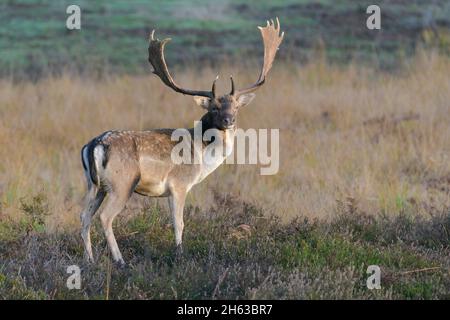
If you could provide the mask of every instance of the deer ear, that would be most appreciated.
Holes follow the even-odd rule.
[[[247,93],[249,94],[244,94],[240,96],[239,97],[237,103],[238,101],[238,106],[241,107],[248,105],[255,97],[256,95],[253,93]]]
[[[205,109],[208,109],[210,104],[211,99],[206,97],[200,96],[194,96],[194,99],[197,105]]]

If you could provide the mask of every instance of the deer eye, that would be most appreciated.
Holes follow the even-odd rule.
[[[211,109],[211,112],[215,114],[217,114],[219,111],[220,110],[216,107],[215,107]]]

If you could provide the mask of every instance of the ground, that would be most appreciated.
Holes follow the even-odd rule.
[[[356,211],[354,203],[343,203],[337,210],[335,219],[328,223],[300,218],[283,225],[277,217],[264,215],[263,211],[237,198],[216,196],[216,205],[207,213],[190,206],[186,211],[187,221],[183,257],[176,257],[169,215],[158,207],[145,207],[130,219],[121,219],[116,225],[118,242],[128,263],[124,268],[112,264],[99,224],[95,224],[93,242],[98,262],[92,265],[84,262],[78,233],[71,231],[48,235],[42,231],[38,214],[45,214],[45,199],[35,198],[33,203],[23,205],[28,217],[19,225],[2,223],[0,252],[2,259],[0,267],[0,297],[10,299],[253,299],[450,299],[449,245],[450,216],[446,213],[427,219],[402,215],[393,218],[385,217],[375,218]],[[66,282],[69,275],[66,271],[69,265],[78,265],[81,269],[81,289],[67,290]],[[368,290],[366,283],[369,275],[366,271],[369,265],[378,265],[381,269],[381,289]]]

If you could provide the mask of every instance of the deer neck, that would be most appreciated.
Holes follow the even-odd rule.
[[[236,127],[224,130],[220,129],[212,123],[210,116],[206,113],[198,122],[195,127],[191,129],[191,134],[199,133],[201,132],[203,139],[194,139],[195,143],[199,143],[198,147],[201,147],[197,150],[202,150],[201,173],[197,183],[201,181],[221,165],[228,156],[232,153],[234,145]],[[218,145],[222,146],[222,152],[214,153],[221,155],[214,158],[214,161],[206,161],[207,157],[211,154],[212,142],[217,146]],[[208,138],[204,135],[208,130],[212,130],[214,137],[219,139],[220,141],[204,141]]]

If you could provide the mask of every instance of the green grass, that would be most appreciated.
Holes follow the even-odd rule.
[[[329,1],[295,0],[276,2],[271,0],[259,1],[250,5],[246,1],[232,0],[213,4],[205,0],[185,1],[178,0],[160,1],[78,1],[82,11],[82,31],[68,31],[65,27],[66,15],[65,8],[73,2],[66,0],[55,1],[45,0],[10,0],[0,3],[0,75],[9,75],[38,77],[44,74],[65,69],[87,71],[108,69],[117,72],[147,72],[146,51],[148,33],[155,27],[160,37],[173,37],[173,41],[168,47],[167,54],[170,64],[183,64],[194,61],[210,62],[215,63],[226,57],[233,59],[243,55],[256,56],[260,54],[260,38],[255,27],[264,23],[266,19],[278,16],[287,35],[280,54],[281,58],[290,58],[301,61],[315,57],[314,49],[318,41],[323,41],[328,58],[332,61],[345,62],[355,59],[364,63],[376,63],[384,67],[393,67],[397,65],[399,52],[413,54],[417,44],[438,47],[448,54],[450,46],[448,26],[450,17],[450,6],[446,0],[440,0],[431,5],[423,1],[405,3],[385,1],[380,3],[382,10],[382,32],[366,30],[365,23],[367,16],[365,10],[371,1]],[[434,29],[430,36],[423,38],[431,25]],[[423,23],[430,12],[432,24]]]
[[[112,265],[99,223],[95,223],[93,230],[94,251],[98,261],[90,266],[83,261],[83,247],[77,231],[64,229],[56,233],[44,232],[32,222],[41,221],[47,210],[45,197],[40,195],[23,202],[24,219],[19,225],[6,220],[0,223],[2,239],[0,243],[0,297],[6,299],[87,299],[251,299],[255,298],[300,299],[450,299],[449,246],[450,215],[446,214],[427,219],[414,216],[382,217],[370,217],[347,207],[337,206],[336,218],[330,222],[298,219],[283,225],[276,217],[268,217],[262,210],[236,198],[216,196],[216,205],[205,213],[191,207],[186,209],[184,255],[178,259],[174,253],[174,240],[169,214],[157,205],[148,206],[131,216],[119,218],[115,226],[116,236],[128,265],[122,269]],[[74,263],[82,268],[82,290],[68,290],[65,285],[67,277],[66,268]],[[367,267],[374,264],[381,267],[381,290],[370,290],[366,288]],[[250,226],[250,232],[243,230],[242,224]]]

